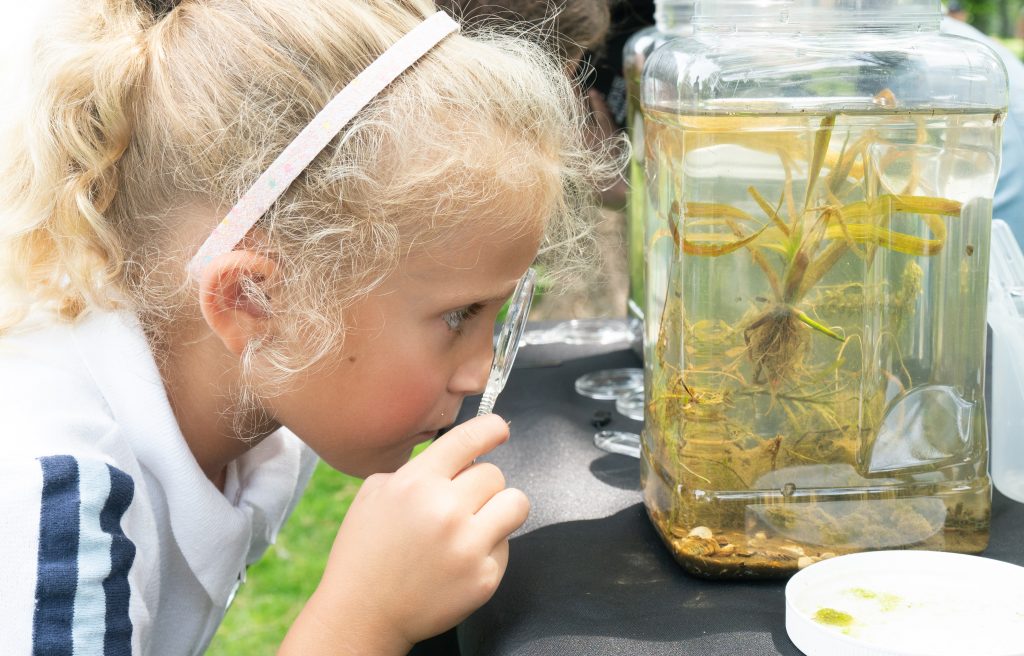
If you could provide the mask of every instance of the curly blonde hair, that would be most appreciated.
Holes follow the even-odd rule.
[[[431,1],[410,0],[185,0],[165,14],[137,0],[69,0],[53,30],[36,45],[33,93],[22,120],[5,145],[0,187],[0,277],[16,295],[0,325],[0,334],[39,306],[72,321],[89,309],[127,309],[137,314],[156,345],[175,322],[198,317],[198,303],[185,266],[218,217],[198,231],[179,224],[182,207],[228,209],[312,117],[346,84],[394,42],[435,10]],[[437,243],[474,216],[474,209],[523,193],[550,198],[541,253],[549,271],[571,272],[589,262],[593,180],[606,178],[611,160],[585,146],[586,112],[561,63],[527,39],[492,31],[448,37],[360,112],[257,224],[282,273],[283,292],[268,306],[283,339],[255,346],[285,377],[321,359],[344,341],[344,310],[393,271],[403,256],[425,243]]]
[[[570,61],[582,58],[587,51],[601,50],[611,23],[609,0],[437,0],[438,6],[452,14],[468,25],[485,27],[496,20],[525,22],[545,35],[550,44]]]

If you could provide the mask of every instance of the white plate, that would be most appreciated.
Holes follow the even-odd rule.
[[[840,556],[811,565],[792,577],[786,587],[786,628],[792,642],[808,656],[1024,656],[1024,568],[993,559],[950,553],[923,551],[877,551]]]

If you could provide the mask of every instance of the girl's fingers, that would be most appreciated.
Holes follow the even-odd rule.
[[[503,577],[505,576],[505,571],[508,567],[509,563],[509,543],[508,539],[503,539],[495,545],[495,549],[491,550],[489,558],[495,562],[496,567]],[[498,580],[495,586],[497,589],[497,584],[502,580]]]
[[[530,510],[530,504],[525,494],[520,490],[513,488],[506,488],[496,494],[474,515],[483,534],[481,538],[496,546],[524,523]]]
[[[452,479],[474,462],[475,459],[487,453],[507,440],[509,435],[508,425],[499,417],[493,414],[474,418],[454,428],[434,441],[431,445],[405,466],[415,469],[425,469]]]
[[[458,474],[452,481],[459,499],[465,502],[470,512],[475,514],[492,498],[505,488],[505,479],[500,469],[491,463],[478,463],[470,466]]]
[[[496,564],[500,572],[504,573],[507,567],[509,556],[509,543],[507,539],[504,539],[499,542],[490,553],[490,557]]]

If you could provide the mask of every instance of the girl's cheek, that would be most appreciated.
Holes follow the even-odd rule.
[[[409,375],[395,385],[393,397],[397,406],[396,410],[400,410],[404,416],[413,416],[421,414],[425,408],[431,408],[437,405],[439,398],[445,391],[446,387],[441,380],[433,375],[423,375],[410,370]]]

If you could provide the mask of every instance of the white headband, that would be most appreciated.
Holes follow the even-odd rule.
[[[285,149],[252,186],[247,190],[201,246],[189,265],[190,274],[198,279],[204,268],[213,258],[231,251],[299,175],[353,117],[399,75],[422,57],[448,35],[458,30],[460,25],[440,10],[401,38],[343,88]]]

